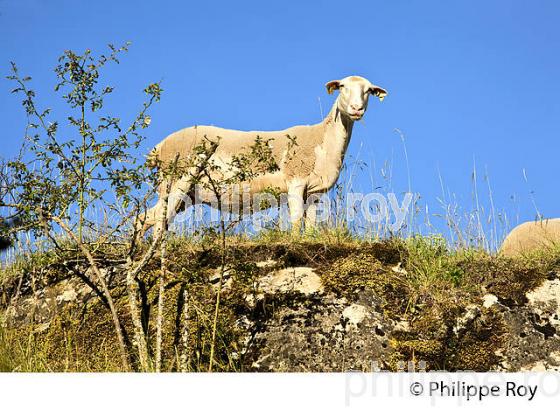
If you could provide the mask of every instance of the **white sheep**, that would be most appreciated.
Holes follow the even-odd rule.
[[[519,225],[512,230],[505,239],[500,249],[500,254],[509,257],[519,256],[535,250],[542,249],[544,250],[553,248],[560,245],[560,218],[554,219],[546,219],[538,221],[527,222]]]
[[[272,156],[277,165],[277,171],[261,173],[247,183],[250,186],[242,188],[254,194],[270,190],[279,193],[287,193],[290,216],[294,230],[299,231],[303,214],[303,204],[309,195],[325,192],[333,186],[337,180],[342,166],[345,153],[351,137],[354,122],[362,118],[368,105],[368,99],[371,94],[382,100],[388,92],[360,76],[350,76],[340,80],[331,81],[326,84],[329,95],[339,89],[339,94],[330,112],[322,122],[314,125],[301,125],[278,131],[242,131],[226,129],[210,126],[196,126],[180,130],[170,135],[155,147],[150,155],[150,159],[157,159],[160,164],[169,164],[177,158],[189,159],[196,147],[206,140],[217,144],[211,157],[212,167],[218,166],[220,172],[212,172],[218,178],[223,178],[232,171],[228,169],[234,155],[246,153],[259,137],[264,141],[269,141]],[[167,223],[170,223],[173,217],[183,204],[182,197],[187,194],[192,198],[194,194],[193,175],[187,173],[172,184],[168,204]],[[158,203],[146,213],[141,230],[145,231],[163,219],[164,197],[161,186]],[[215,194],[208,189],[196,190],[197,201],[214,205]],[[315,205],[309,205],[306,214],[306,225],[313,225],[315,221]]]

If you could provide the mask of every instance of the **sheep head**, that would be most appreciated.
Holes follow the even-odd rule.
[[[373,84],[368,80],[362,77],[356,76],[350,76],[339,80],[330,81],[326,84],[327,92],[331,95],[335,90],[339,90],[340,94],[337,100],[337,106],[340,112],[345,115],[353,121],[361,120],[367,108],[369,96],[373,95],[377,97],[382,101],[387,94],[386,90]]]

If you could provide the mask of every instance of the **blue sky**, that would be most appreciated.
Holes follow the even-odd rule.
[[[407,189],[407,171],[397,127],[405,134],[413,188],[436,214],[441,193],[438,169],[446,187],[467,210],[472,204],[472,169],[475,161],[480,175],[489,174],[495,206],[524,221],[536,217],[531,192],[542,215],[560,217],[558,188],[560,139],[560,3],[554,0],[530,2],[517,0],[423,1],[255,1],[134,1],[0,0],[0,73],[9,75],[9,61],[16,61],[22,72],[31,76],[41,102],[56,109],[61,102],[53,96],[55,58],[66,49],[104,51],[106,43],[134,43],[120,65],[108,72],[108,81],[117,87],[110,107],[128,119],[141,104],[143,86],[160,79],[165,91],[161,103],[152,111],[153,125],[149,130],[145,151],[172,131],[195,124],[210,124],[239,129],[281,129],[295,124],[320,122],[320,101],[326,113],[335,98],[324,91],[325,82],[353,74],[362,75],[390,91],[384,102],[371,104],[364,122],[357,123],[348,154],[367,163],[372,174],[379,176],[384,161],[392,161],[394,191]],[[17,97],[10,94],[11,84],[3,78],[0,82],[0,156],[8,157],[16,153],[26,120]],[[355,184],[371,188],[370,171],[366,171]],[[482,178],[479,182],[481,202],[488,203],[487,188]]]

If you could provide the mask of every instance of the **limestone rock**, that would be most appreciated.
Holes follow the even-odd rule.
[[[307,296],[299,292],[299,297],[295,297],[287,303],[276,308],[262,322],[246,350],[247,366],[257,371],[303,372],[316,371],[324,372],[357,370],[364,371],[371,371],[373,365],[382,369],[388,369],[388,361],[392,351],[389,340],[394,323],[379,312],[374,298],[370,295],[364,295],[363,300],[356,304],[349,304],[344,300],[333,295],[315,293]]]
[[[322,292],[323,288],[320,277],[309,267],[295,267],[293,268],[288,268],[277,271],[270,274],[261,279],[260,284],[260,289],[265,293],[271,294],[276,293],[290,293],[294,292],[309,295]]]
[[[483,307],[488,309],[498,302],[498,298],[495,295],[491,294],[487,294],[482,297],[483,302]]]
[[[367,307],[357,304],[352,304],[344,309],[342,313],[343,317],[348,320],[349,323],[356,326],[360,323],[366,318],[367,314]]]
[[[504,348],[499,352],[503,359],[499,367],[494,370],[519,371],[529,371],[560,370],[560,324],[559,319],[560,281],[557,277],[546,281],[542,285],[526,294],[527,302],[524,306],[510,307],[497,303],[492,307],[499,311],[507,324],[507,332],[505,336]]]

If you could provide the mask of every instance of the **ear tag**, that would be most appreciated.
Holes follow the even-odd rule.
[[[381,103],[385,97],[385,95],[379,95],[379,99]]]

